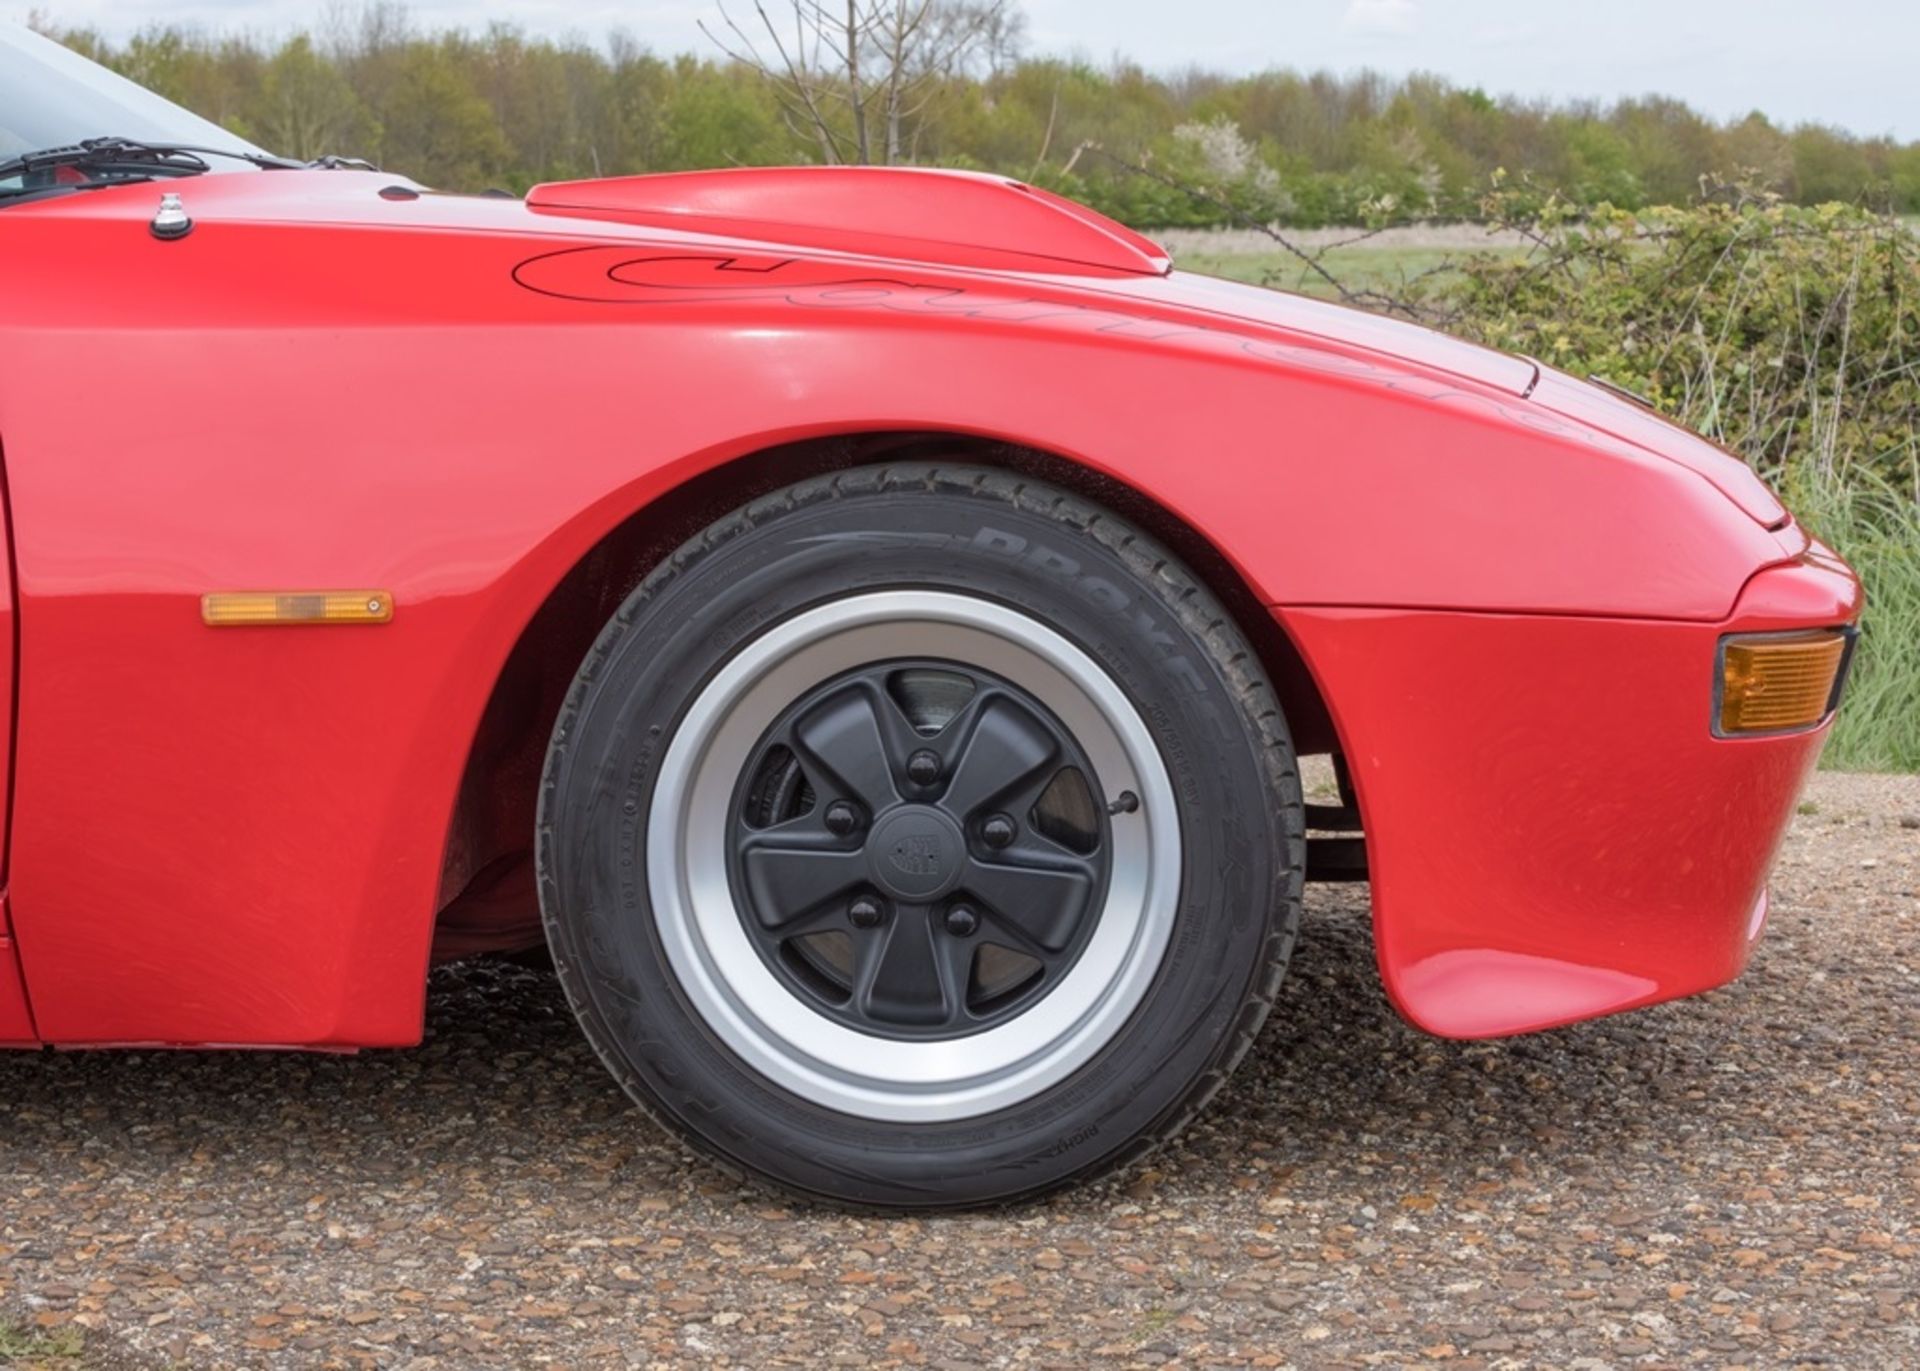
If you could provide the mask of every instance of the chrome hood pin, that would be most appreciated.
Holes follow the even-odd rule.
[[[184,208],[179,193],[168,192],[162,194],[159,206],[150,223],[150,231],[157,239],[168,240],[185,237],[193,229],[193,221]]]

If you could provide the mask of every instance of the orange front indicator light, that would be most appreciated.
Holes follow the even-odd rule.
[[[1790,732],[1814,727],[1835,708],[1854,634],[1850,628],[1801,632],[1734,635],[1721,639],[1714,732],[1721,737]]]
[[[336,624],[384,624],[393,618],[393,597],[384,590],[318,592],[300,591],[211,593],[202,597],[202,621],[211,626],[317,625]]]

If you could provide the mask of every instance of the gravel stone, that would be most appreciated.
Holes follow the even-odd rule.
[[[499,963],[436,971],[423,1047],[350,1056],[138,1052],[0,1055],[0,1325],[46,1334],[83,1329],[85,1363],[106,1367],[903,1366],[1563,1367],[1920,1365],[1920,842],[1905,820],[1920,811],[1920,778],[1818,775],[1782,852],[1771,931],[1743,980],[1709,996],[1542,1035],[1487,1043],[1443,1043],[1407,1029],[1384,1002],[1373,966],[1364,889],[1313,886],[1296,958],[1274,1014],[1241,1070],[1191,1130],[1140,1168],[1032,1207],[932,1219],[796,1208],[692,1161],[625,1101],[582,1042],[550,975]]]

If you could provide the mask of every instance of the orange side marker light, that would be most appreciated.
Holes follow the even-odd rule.
[[[1821,722],[1836,704],[1836,690],[1852,639],[1849,630],[1839,629],[1794,633],[1731,635],[1721,640],[1715,730],[1721,737],[1786,732],[1810,728]]]
[[[202,622],[215,627],[232,626],[360,624],[385,624],[393,618],[393,595],[381,589],[315,592],[304,591],[211,593],[202,597]]]

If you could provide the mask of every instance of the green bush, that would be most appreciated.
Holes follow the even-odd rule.
[[[1866,633],[1848,700],[1827,753],[1829,765],[1920,771],[1920,237],[1897,219],[1838,204],[1798,207],[1736,187],[1712,186],[1708,201],[1686,209],[1574,211],[1562,198],[1502,188],[1486,203],[1490,220],[1528,236],[1535,250],[1523,256],[1478,255],[1394,305],[1493,346],[1533,355],[1578,375],[1594,374],[1643,394],[1657,407],[1746,457],[1787,499],[1806,526],[1852,561],[1867,586]]]

